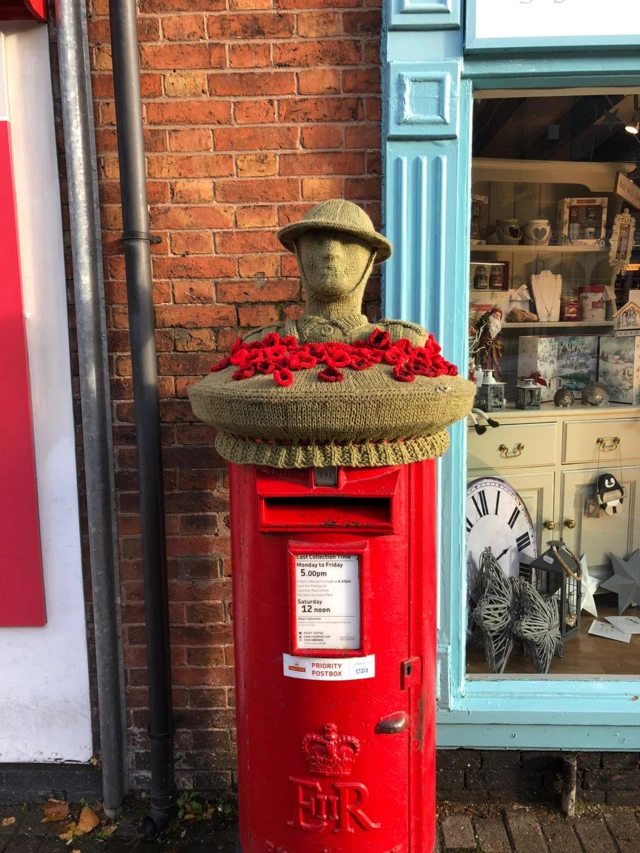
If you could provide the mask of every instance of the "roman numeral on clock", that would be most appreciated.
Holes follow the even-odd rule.
[[[485,491],[480,491],[477,496],[479,500],[476,500],[476,496],[472,496],[472,499],[478,513],[479,517],[483,517],[488,515],[488,506]]]
[[[468,517],[467,519],[466,517],[466,525],[467,533],[471,532],[472,528],[473,528],[473,524]]]
[[[521,536],[517,538],[516,542],[517,542],[518,551],[521,551],[527,547],[531,544],[531,540],[529,532],[524,532]]]
[[[520,515],[520,509],[516,507],[513,512],[508,522],[511,529],[513,529]]]
[[[519,564],[519,576],[527,581],[531,582],[532,576],[531,565],[521,562]]]

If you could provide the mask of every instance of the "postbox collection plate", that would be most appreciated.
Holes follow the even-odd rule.
[[[300,656],[332,657],[365,656],[369,654],[366,610],[363,606],[369,587],[369,550],[367,542],[351,542],[343,550],[329,544],[289,542],[289,583],[291,636],[290,653]]]

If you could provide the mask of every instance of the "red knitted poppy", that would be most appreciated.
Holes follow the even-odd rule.
[[[336,342],[299,344],[294,336],[280,337],[276,332],[269,333],[262,340],[245,343],[239,338],[234,342],[229,355],[210,368],[214,373],[233,365],[238,367],[231,375],[234,380],[248,379],[256,374],[273,375],[274,380],[279,386],[288,387],[294,382],[294,372],[311,369],[317,365],[326,365],[317,375],[318,380],[326,382],[340,382],[345,378],[342,370],[347,367],[360,372],[382,362],[393,367],[392,374],[397,381],[412,382],[416,376],[436,377],[443,375],[457,376],[457,368],[442,357],[440,347],[431,334],[423,346],[413,346],[406,337],[393,343],[388,332],[377,328],[366,341],[357,339],[352,345]]]

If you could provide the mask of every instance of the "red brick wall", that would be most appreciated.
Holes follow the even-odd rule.
[[[342,196],[362,204],[380,226],[380,0],[139,0],[139,28],[152,232],[162,240],[153,250],[164,461],[178,780],[181,786],[207,790],[228,788],[233,782],[233,663],[229,531],[226,467],[212,447],[213,430],[193,421],[186,391],[244,329],[300,315],[300,291],[294,259],[283,252],[275,236],[277,228],[300,217],[315,201]],[[108,24],[108,0],[91,0],[89,22],[104,234],[108,329],[111,363],[128,711],[135,783],[145,785],[147,702],[137,483],[125,283],[120,238],[121,225]],[[378,312],[378,284],[373,280],[367,295],[367,312]]]

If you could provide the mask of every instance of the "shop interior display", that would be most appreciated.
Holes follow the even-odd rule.
[[[624,615],[640,617],[640,331],[640,247],[635,249],[639,210],[632,206],[623,189],[640,176],[640,155],[636,140],[625,132],[624,116],[634,108],[632,94],[533,96],[487,98],[476,103],[472,177],[469,334],[469,376],[477,386],[475,405],[500,426],[500,430],[470,430],[468,439],[467,570],[471,626],[467,648],[467,671],[474,677],[490,673],[640,675],[640,634],[609,621]],[[508,506],[518,507],[536,553],[528,559],[505,562],[506,539],[500,507],[494,504],[498,490]],[[620,122],[605,122],[602,111],[614,108]],[[559,137],[547,138],[547,126],[559,126]],[[555,530],[555,538],[547,549],[548,532]]]

